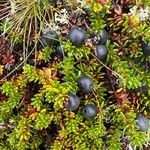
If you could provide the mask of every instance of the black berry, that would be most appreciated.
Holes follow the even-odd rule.
[[[145,117],[141,116],[137,116],[136,119],[137,120],[136,124],[139,128],[142,132],[143,130],[143,132],[148,130],[149,126],[149,120]]]
[[[74,94],[70,93],[69,95],[68,93],[68,101],[65,105],[65,106],[68,110],[73,111],[77,109],[79,107],[80,103],[80,99]]]
[[[93,82],[92,79],[86,76],[83,76],[79,78],[77,82],[78,86],[83,92],[87,94],[92,91],[93,86]]]
[[[108,52],[108,50],[105,45],[97,45],[95,49],[95,56],[100,60],[105,60],[107,56]]]
[[[142,47],[143,53],[144,55],[149,56],[150,56],[150,45],[143,45]]]
[[[100,44],[106,44],[108,38],[108,34],[106,30],[104,29],[103,29],[100,34]]]
[[[92,118],[96,117],[97,113],[97,110],[95,105],[85,105],[82,109],[82,113],[85,118]]]
[[[70,31],[68,35],[69,40],[75,45],[77,46],[83,44],[85,40],[86,36],[86,34],[84,30],[78,27],[73,27]]]
[[[44,45],[52,46],[56,46],[59,45],[58,36],[56,32],[54,31],[49,31],[43,35],[42,40],[44,43]]]
[[[42,37],[40,40],[41,43],[43,47],[48,46],[48,44],[45,38],[46,37]]]
[[[63,59],[65,55],[65,53],[63,48],[60,44],[59,46],[57,46],[55,50],[56,56],[57,56],[61,59]]]

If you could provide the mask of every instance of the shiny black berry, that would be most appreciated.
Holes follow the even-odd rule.
[[[150,45],[143,45],[142,47],[142,51],[144,55],[149,56],[150,56]]]
[[[60,58],[61,59],[63,59],[65,55],[65,53],[63,47],[60,45],[56,47],[55,52],[56,56]]]
[[[95,49],[95,56],[100,60],[105,60],[107,56],[108,52],[108,50],[105,45],[97,45]]]
[[[73,111],[75,110],[79,107],[80,103],[80,99],[77,97],[78,96],[72,93],[71,93],[69,94],[68,95],[68,101],[66,104],[65,102],[65,106],[68,110]]]
[[[56,32],[54,31],[48,31],[48,32],[44,34],[41,40],[44,44],[44,45],[49,46],[55,46],[59,45],[58,36]]]
[[[100,44],[106,44],[108,38],[108,34],[106,30],[104,29],[103,29],[100,34]]]
[[[136,119],[137,120],[136,125],[140,128],[138,129],[144,132],[148,130],[149,126],[149,120],[145,117],[141,116],[137,116]]]
[[[78,87],[83,91],[83,92],[87,94],[92,91],[93,86],[93,82],[92,79],[87,76],[83,76],[81,77],[77,80]]]
[[[75,45],[77,46],[83,44],[85,40],[86,36],[86,35],[85,31],[81,28],[77,27],[73,27],[70,31],[68,35],[69,40]]]
[[[92,118],[96,117],[97,113],[97,110],[95,105],[85,105],[82,109],[82,113],[85,118]]]
[[[49,45],[48,44],[45,37],[42,37],[40,40],[40,42],[44,48],[45,47]]]

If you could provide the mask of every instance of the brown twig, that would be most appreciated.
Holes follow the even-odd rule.
[[[122,79],[123,80],[125,79],[116,72],[107,66],[101,61],[91,52],[91,55],[103,66],[108,70],[111,72],[112,72],[113,75]]]

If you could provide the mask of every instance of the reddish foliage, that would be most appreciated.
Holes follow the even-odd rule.
[[[8,66],[12,65],[15,61],[14,55],[10,52],[6,52],[6,53],[2,55],[2,62],[3,64]]]
[[[105,4],[106,2],[106,0],[98,0],[96,1],[102,4]]]

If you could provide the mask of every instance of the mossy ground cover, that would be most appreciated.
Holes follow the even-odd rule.
[[[150,4],[149,0],[63,0],[2,0],[0,3],[0,100],[0,150],[140,150],[150,150],[150,131],[149,127],[150,111]]]

